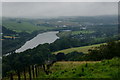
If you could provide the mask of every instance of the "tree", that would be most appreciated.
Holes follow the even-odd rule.
[[[60,61],[65,60],[65,54],[63,53],[58,53],[56,56],[57,61]]]

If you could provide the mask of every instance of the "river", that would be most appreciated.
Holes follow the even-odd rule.
[[[55,40],[59,38],[59,37],[56,36],[56,34],[60,31],[53,31],[49,32],[41,33],[36,36],[32,39],[28,41],[20,48],[15,51],[17,53],[23,52],[24,51],[28,49],[31,49],[39,45],[39,44],[50,43],[54,42]]]

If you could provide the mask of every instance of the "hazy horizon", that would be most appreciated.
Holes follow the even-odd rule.
[[[8,17],[25,18],[50,18],[64,16],[93,16],[110,15],[118,15],[118,6],[117,2],[77,2],[79,3],[75,2],[3,2],[2,5],[2,17]]]

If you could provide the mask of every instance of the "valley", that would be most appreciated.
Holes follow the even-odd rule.
[[[119,71],[117,72],[119,65],[118,60],[119,62],[119,50],[118,52],[119,46],[119,39],[120,39],[119,35],[117,31],[118,25],[112,21],[111,23],[105,22],[107,23],[99,24],[103,21],[97,22],[91,22],[90,20],[89,24],[84,22],[78,17],[74,17],[70,19],[66,17],[61,17],[63,18],[53,19],[38,19],[34,20],[28,19],[14,19],[16,18],[11,19],[7,18],[3,19],[3,33],[2,37],[3,45],[3,54],[11,53],[10,55],[4,56],[3,57],[3,75],[4,79],[2,80],[25,79],[30,79],[30,80],[34,79],[51,78],[49,79],[56,78],[115,78],[113,77],[119,78],[117,74],[119,73]],[[86,20],[89,21],[90,17],[85,17]],[[52,35],[52,32],[58,32]],[[107,18],[103,20],[108,20],[108,18]],[[55,37],[52,36],[54,35]]]

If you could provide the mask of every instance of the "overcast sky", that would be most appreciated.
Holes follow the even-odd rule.
[[[120,0],[0,0],[3,2],[118,2]]]
[[[118,13],[118,7],[117,2],[3,2],[2,5],[2,16],[11,17],[25,17],[34,18],[49,17],[66,16],[88,16],[105,15],[117,15]]]

